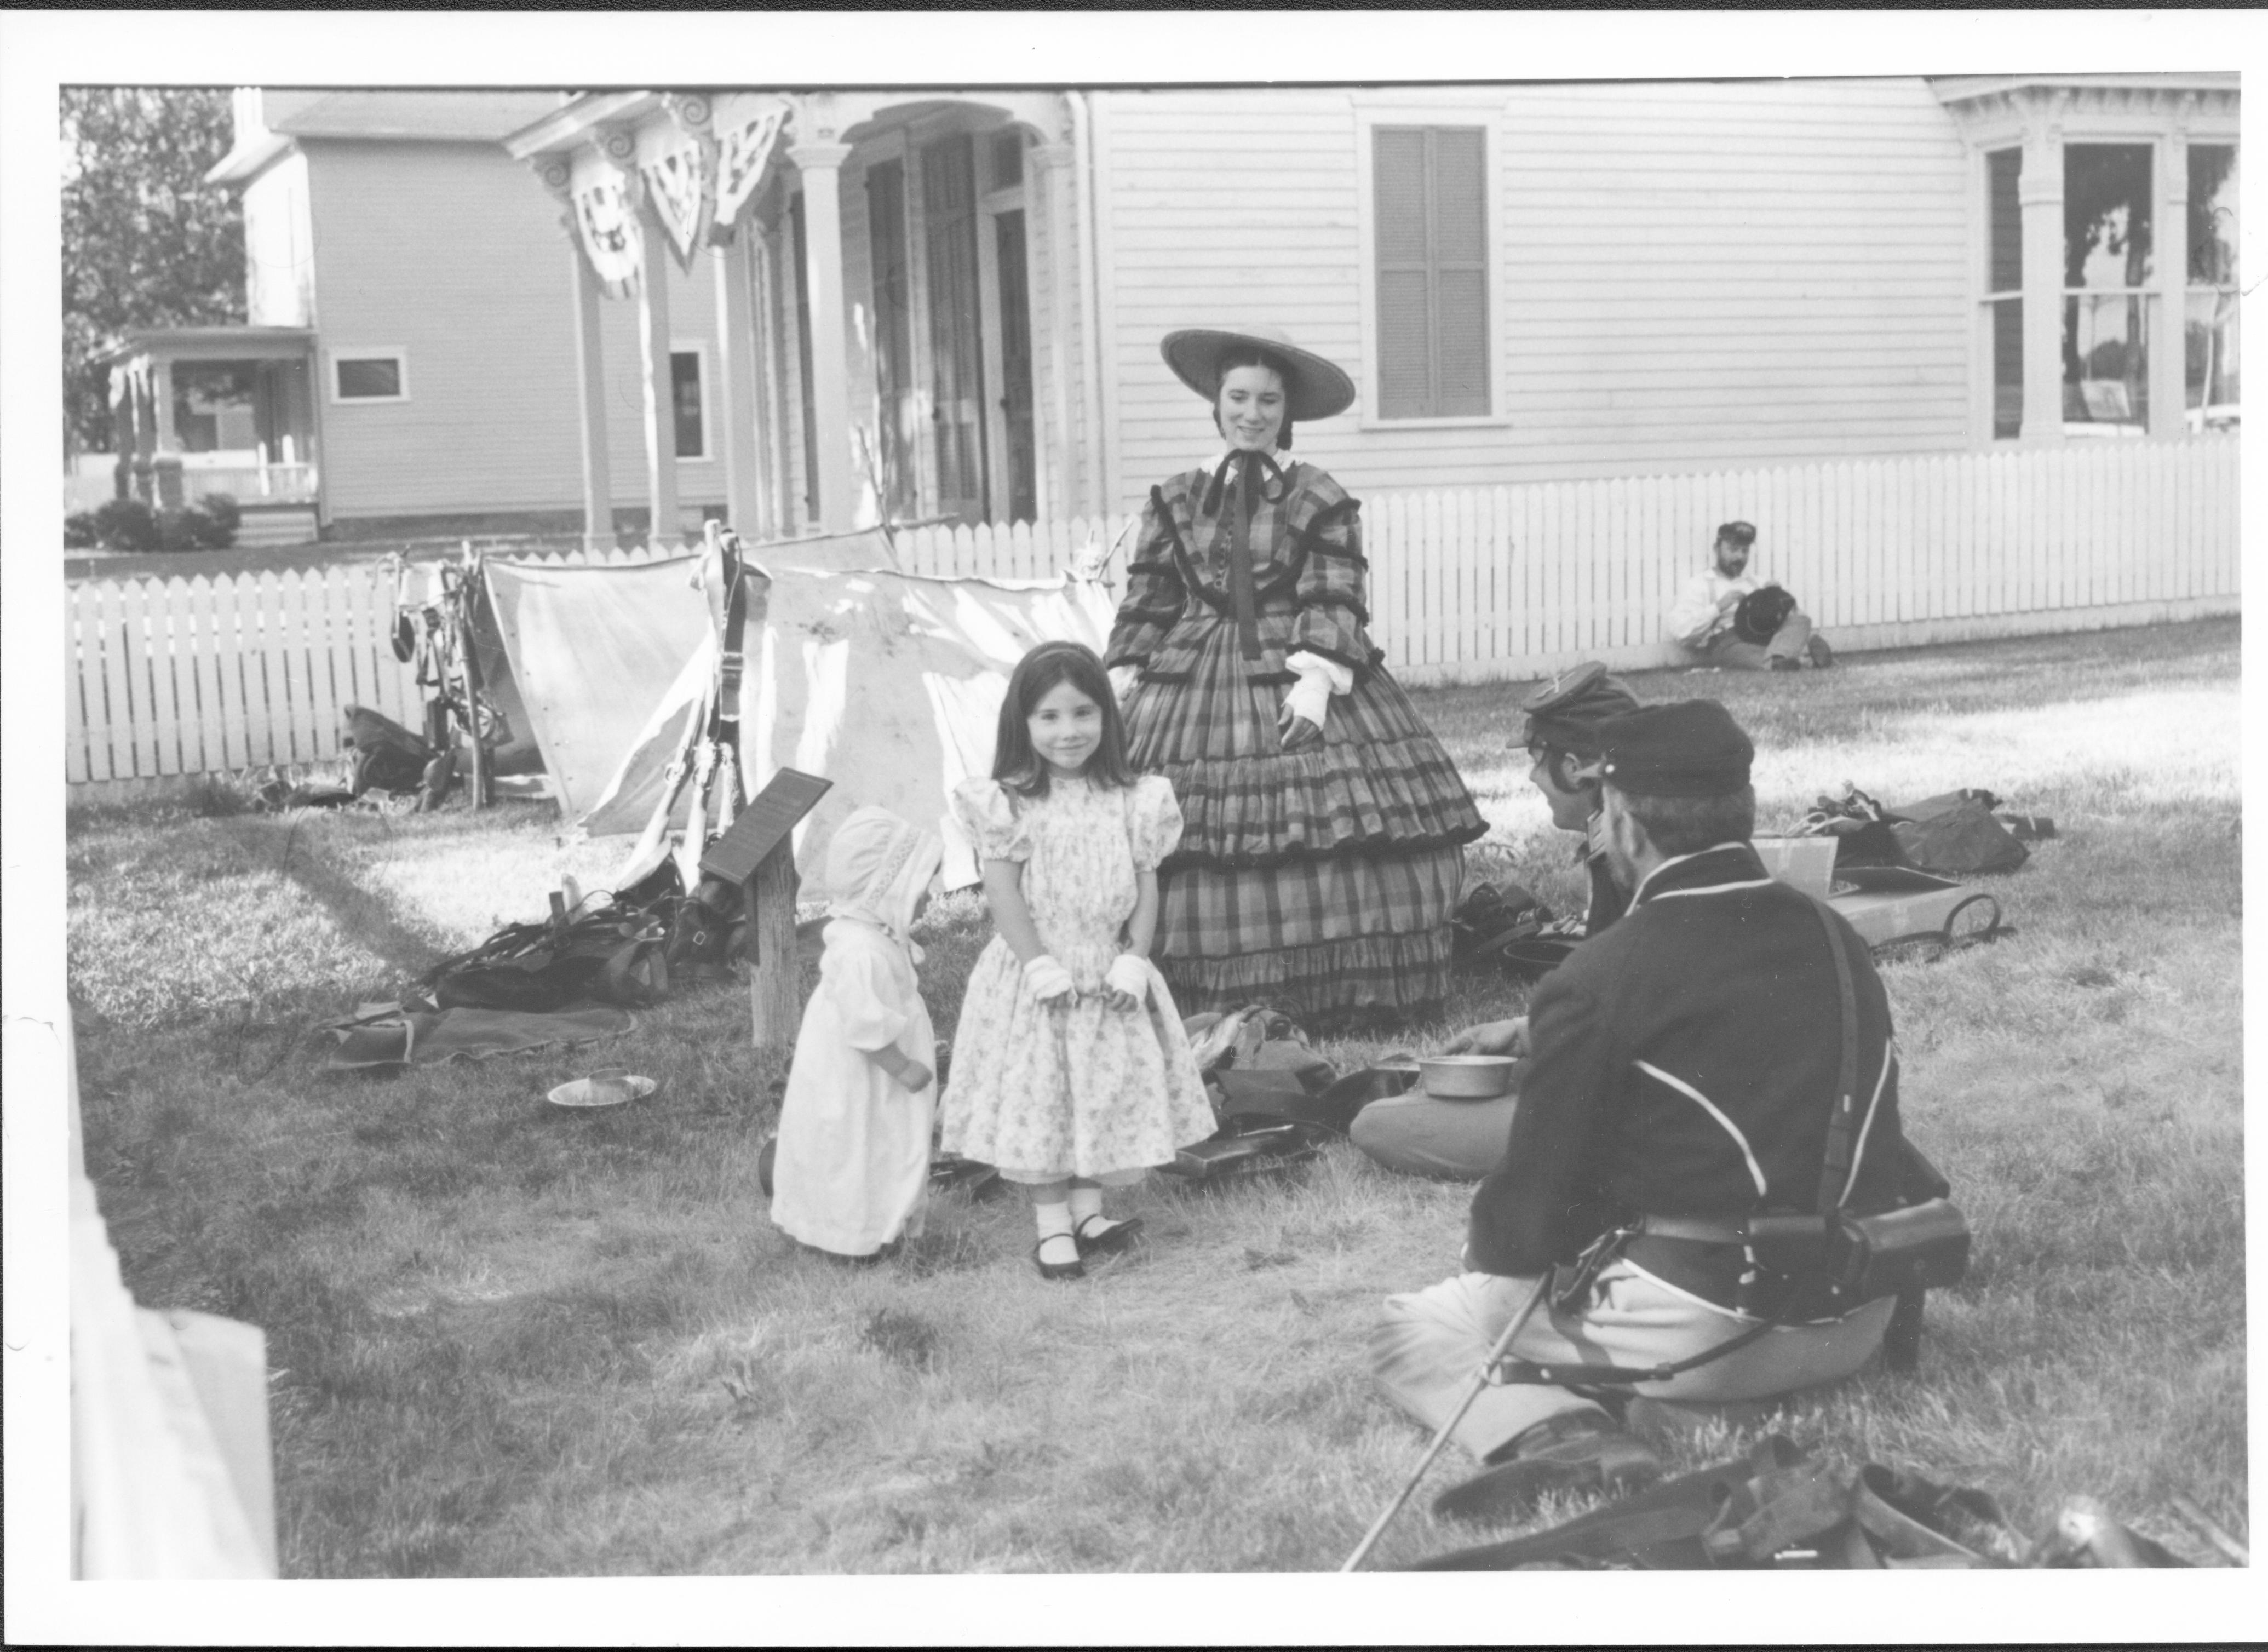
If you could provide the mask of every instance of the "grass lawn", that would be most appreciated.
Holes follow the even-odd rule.
[[[783,1075],[748,1046],[746,993],[718,988],[657,1008],[603,1052],[546,1053],[376,1080],[322,1075],[308,1027],[392,991],[436,954],[539,912],[563,871],[601,888],[621,844],[574,844],[546,808],[422,816],[237,815],[220,800],[76,814],[70,822],[69,949],[88,1164],[136,1298],[246,1318],[269,1333],[283,1569],[295,1577],[878,1572],[1318,1570],[1336,1567],[1416,1459],[1423,1436],[1371,1389],[1363,1344],[1385,1294],[1430,1283],[1454,1266],[1469,1190],[1388,1175],[1343,1144],[1286,1179],[1207,1192],[1159,1176],[1133,1196],[1152,1242],[1072,1287],[1038,1280],[1020,1201],[947,1199],[895,1263],[854,1270],[792,1249],[767,1222],[754,1169]],[[1933,1298],[1919,1376],[1876,1372],[1791,1405],[1773,1426],[1838,1460],[1880,1459],[1997,1492],[2029,1532],[2082,1491],[2191,1559],[2213,1557],[2167,1506],[2178,1492],[2245,1537],[2238,626],[2208,623],[1883,653],[1791,679],[1644,674],[1643,697],[1721,697],[1757,738],[1761,814],[1781,824],[1848,778],[1888,802],[1979,785],[2060,826],[2022,871],[1992,883],[2019,935],[1939,962],[1889,965],[1911,1134],[1949,1173],[1978,1235],[1970,1280]],[[1509,749],[1517,687],[1418,694],[1495,828],[1471,866],[1574,905],[1576,871]],[[974,897],[956,896],[925,919],[926,991],[943,1035],[989,923]],[[593,1115],[548,1108],[544,1090],[602,1060],[659,1078],[652,1100]],[[1449,1452],[1373,1561],[1400,1564],[1488,1535],[1432,1523],[1425,1501],[1471,1466]],[[1455,1021],[1516,1012],[1521,992],[1484,982],[1461,988]],[[1681,1451],[1700,1462],[1746,1443],[1719,1430]],[[1384,1044],[1323,1041],[1343,1066]]]

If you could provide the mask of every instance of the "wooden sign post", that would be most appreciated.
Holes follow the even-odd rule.
[[[792,831],[832,786],[832,781],[783,767],[702,857],[700,872],[740,888],[747,914],[745,950],[751,965],[752,1038],[756,1047],[792,1045],[802,1009],[795,916],[798,887]]]
[[[791,841],[783,841],[766,855],[743,889],[748,920],[753,1044],[759,1049],[770,1045],[791,1049],[799,1030],[802,1006],[795,917],[799,882]]]

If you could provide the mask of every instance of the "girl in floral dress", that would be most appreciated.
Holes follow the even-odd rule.
[[[1157,867],[1180,838],[1182,821],[1169,783],[1130,771],[1111,686],[1098,657],[1076,643],[1048,643],[1030,652],[1013,672],[1000,715],[992,778],[965,781],[954,793],[954,812],[975,844],[998,933],[971,970],[956,1031],[952,1075],[942,1103],[944,1149],[990,1164],[1028,1190],[1038,1231],[1035,1258],[1044,1279],[1080,1278],[1083,1257],[1122,1249],[1138,1234],[1139,1219],[1114,1221],[1102,1213],[1102,1187],[1128,1185],[1216,1128],[1199,1073],[1167,987],[1147,957],[1158,911]]]

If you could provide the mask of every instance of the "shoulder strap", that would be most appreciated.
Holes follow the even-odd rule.
[[[1841,1051],[1836,1096],[1828,1132],[1817,1206],[1821,1215],[1831,1214],[1840,1207],[1852,1159],[1856,1121],[1855,1095],[1858,1072],[1858,1033],[1855,993],[1850,963],[1830,907],[1814,896],[1810,902],[1828,940],[1837,977],[1840,1006]]]

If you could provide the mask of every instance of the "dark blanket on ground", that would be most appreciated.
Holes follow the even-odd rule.
[[[590,1005],[548,1013],[470,1008],[439,1010],[408,1009],[377,1019],[350,1021],[326,1028],[340,1043],[324,1065],[327,1070],[364,1069],[489,1058],[497,1055],[558,1044],[583,1044],[618,1035],[636,1025],[632,1013],[615,1006]]]

